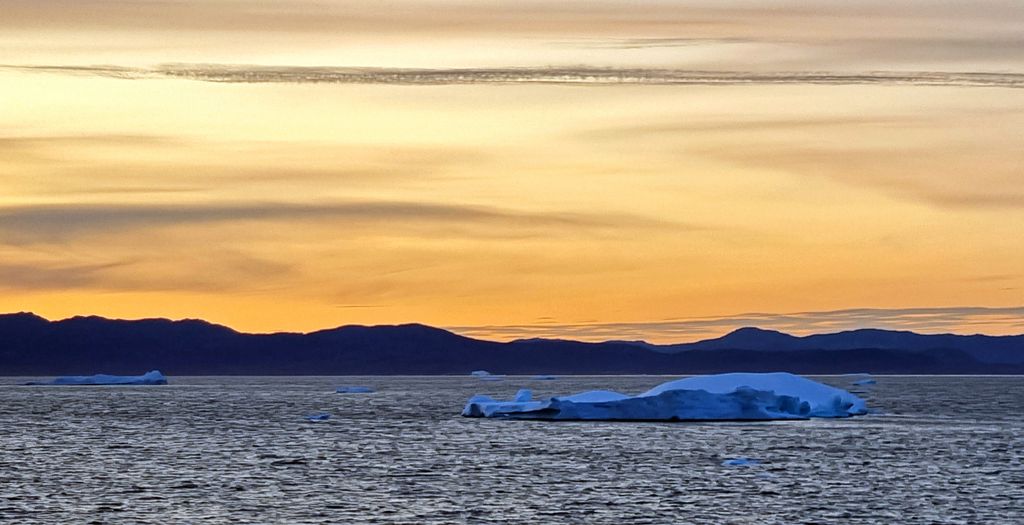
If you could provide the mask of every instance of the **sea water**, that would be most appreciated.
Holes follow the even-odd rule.
[[[851,377],[815,377],[838,387],[858,389],[874,413],[850,419],[749,423],[667,423],[506,421],[462,418],[458,415],[466,399],[477,392],[508,399],[525,386],[538,397],[602,388],[636,394],[668,379],[660,376],[565,377],[553,382],[509,375],[504,381],[483,382],[472,377],[171,377],[169,386],[127,387],[19,387],[30,378],[0,378],[0,521],[15,523],[610,523],[844,523],[1024,523],[1024,377],[878,377],[876,386],[851,387]],[[337,394],[336,385],[369,385],[375,394]],[[324,412],[331,418],[311,423],[304,416]]]

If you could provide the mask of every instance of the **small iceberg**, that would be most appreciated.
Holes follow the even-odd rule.
[[[475,370],[470,373],[470,375],[479,379],[482,381],[500,381],[504,380],[505,376],[501,375],[495,375],[485,370]]]
[[[558,378],[557,376],[551,375],[536,375],[531,377],[532,380],[544,381],[557,380]]]
[[[326,413],[318,413],[314,414],[305,416],[308,421],[313,422],[317,422],[326,421],[330,419],[330,414]]]
[[[855,386],[866,386],[875,385],[877,382],[870,374],[864,373],[862,374],[858,374],[851,377],[852,381],[851,384]]]
[[[136,376],[123,376],[102,374],[98,374],[90,376],[65,376],[59,377],[47,382],[33,382],[25,383],[28,385],[43,386],[62,386],[85,385],[95,386],[104,385],[166,385],[168,382],[165,376],[158,370],[152,370],[142,375]]]
[[[726,460],[721,463],[722,466],[756,466],[760,464],[760,461],[744,457],[739,457],[735,458]]]
[[[774,420],[820,418],[839,418],[865,414],[867,410],[865,401],[850,392],[823,384],[793,374],[781,373],[735,373],[692,377],[664,383],[634,397],[611,391],[594,391],[533,401],[528,391],[521,391],[513,401],[498,401],[486,396],[475,396],[468,401],[461,415],[467,417],[554,420],[704,421],[727,420]]]
[[[336,388],[336,393],[373,393],[374,391],[372,388],[364,386],[341,386]]]

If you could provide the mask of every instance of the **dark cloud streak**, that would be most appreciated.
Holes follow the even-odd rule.
[[[172,64],[146,68],[133,68],[116,66],[0,65],[0,69],[28,72],[87,75],[136,80],[166,78],[225,83],[371,84],[392,85],[531,84],[594,85],[685,85],[708,86],[753,85],[894,85],[1024,88],[1024,73],[980,72],[896,71],[846,72],[809,71],[757,72],[733,71],[706,71],[675,69],[632,69],[573,67],[425,69],[318,67],[198,64]]]
[[[343,220],[353,223],[387,223],[390,227],[447,224],[477,224],[492,227],[535,229],[560,229],[607,230],[622,227],[672,227],[684,230],[691,228],[633,215],[599,215],[569,212],[531,213],[490,207],[410,202],[369,201],[365,202],[336,202],[323,204],[267,203],[160,205],[105,204],[41,205],[0,208],[0,234],[25,241],[61,239],[72,235],[177,225],[262,221]]]

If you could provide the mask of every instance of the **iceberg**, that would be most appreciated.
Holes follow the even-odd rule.
[[[316,413],[318,414],[306,415],[306,419],[311,422],[317,422],[326,421],[330,419],[330,414],[324,413]]]
[[[553,380],[557,380],[558,378],[557,376],[551,375],[536,375],[531,378],[533,380],[546,380],[544,381]]]
[[[341,386],[336,388],[336,393],[373,393],[374,391],[372,388],[363,386]]]
[[[664,383],[634,397],[616,392],[598,390],[534,401],[528,391],[520,391],[513,401],[498,401],[486,396],[475,396],[468,401],[461,414],[466,417],[551,420],[704,421],[727,420],[774,420],[820,418],[839,418],[865,414],[867,410],[865,401],[850,392],[823,384],[793,374],[781,373],[734,373],[692,377]]]
[[[482,381],[500,381],[504,380],[505,376],[501,375],[495,375],[485,370],[476,370],[472,372],[471,371],[470,375],[479,379]]]
[[[47,382],[30,382],[25,384],[41,386],[47,385],[52,386],[93,385],[165,385],[168,383],[166,378],[159,370],[152,370],[142,375],[136,376],[123,376],[102,374],[98,374],[90,376],[67,376],[59,377]]]
[[[875,379],[871,378],[862,379],[858,380],[852,382],[853,385],[857,386],[861,386],[874,385],[877,383]]]

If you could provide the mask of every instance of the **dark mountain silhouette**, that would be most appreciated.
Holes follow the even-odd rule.
[[[948,350],[963,352],[971,358],[983,363],[1002,364],[1024,364],[1024,335],[1003,336],[939,334],[934,335],[918,334],[913,332],[872,329],[861,329],[829,334],[819,334],[799,337],[775,331],[748,327],[739,329],[720,338],[705,340],[699,342],[657,346],[653,348],[663,352],[674,353],[699,350],[741,349],[759,351],[828,351],[866,349],[908,351],[914,352]]]
[[[504,343],[467,338],[442,329],[416,324],[389,326],[348,326],[308,333],[245,334],[206,321],[153,319],[131,321],[82,316],[53,322],[29,313],[0,315],[0,375],[60,375],[104,373],[135,374],[156,368],[168,375],[244,375],[465,374],[478,368],[506,374],[616,374],[620,373],[683,374],[734,371],[789,371],[797,373],[841,373],[854,372],[939,374],[962,373],[1024,373],[1024,336],[997,337],[989,336],[931,335],[879,330],[862,330],[802,337],[748,327],[715,339],[676,345],[658,345],[629,341],[591,343],[563,340],[534,339]]]

